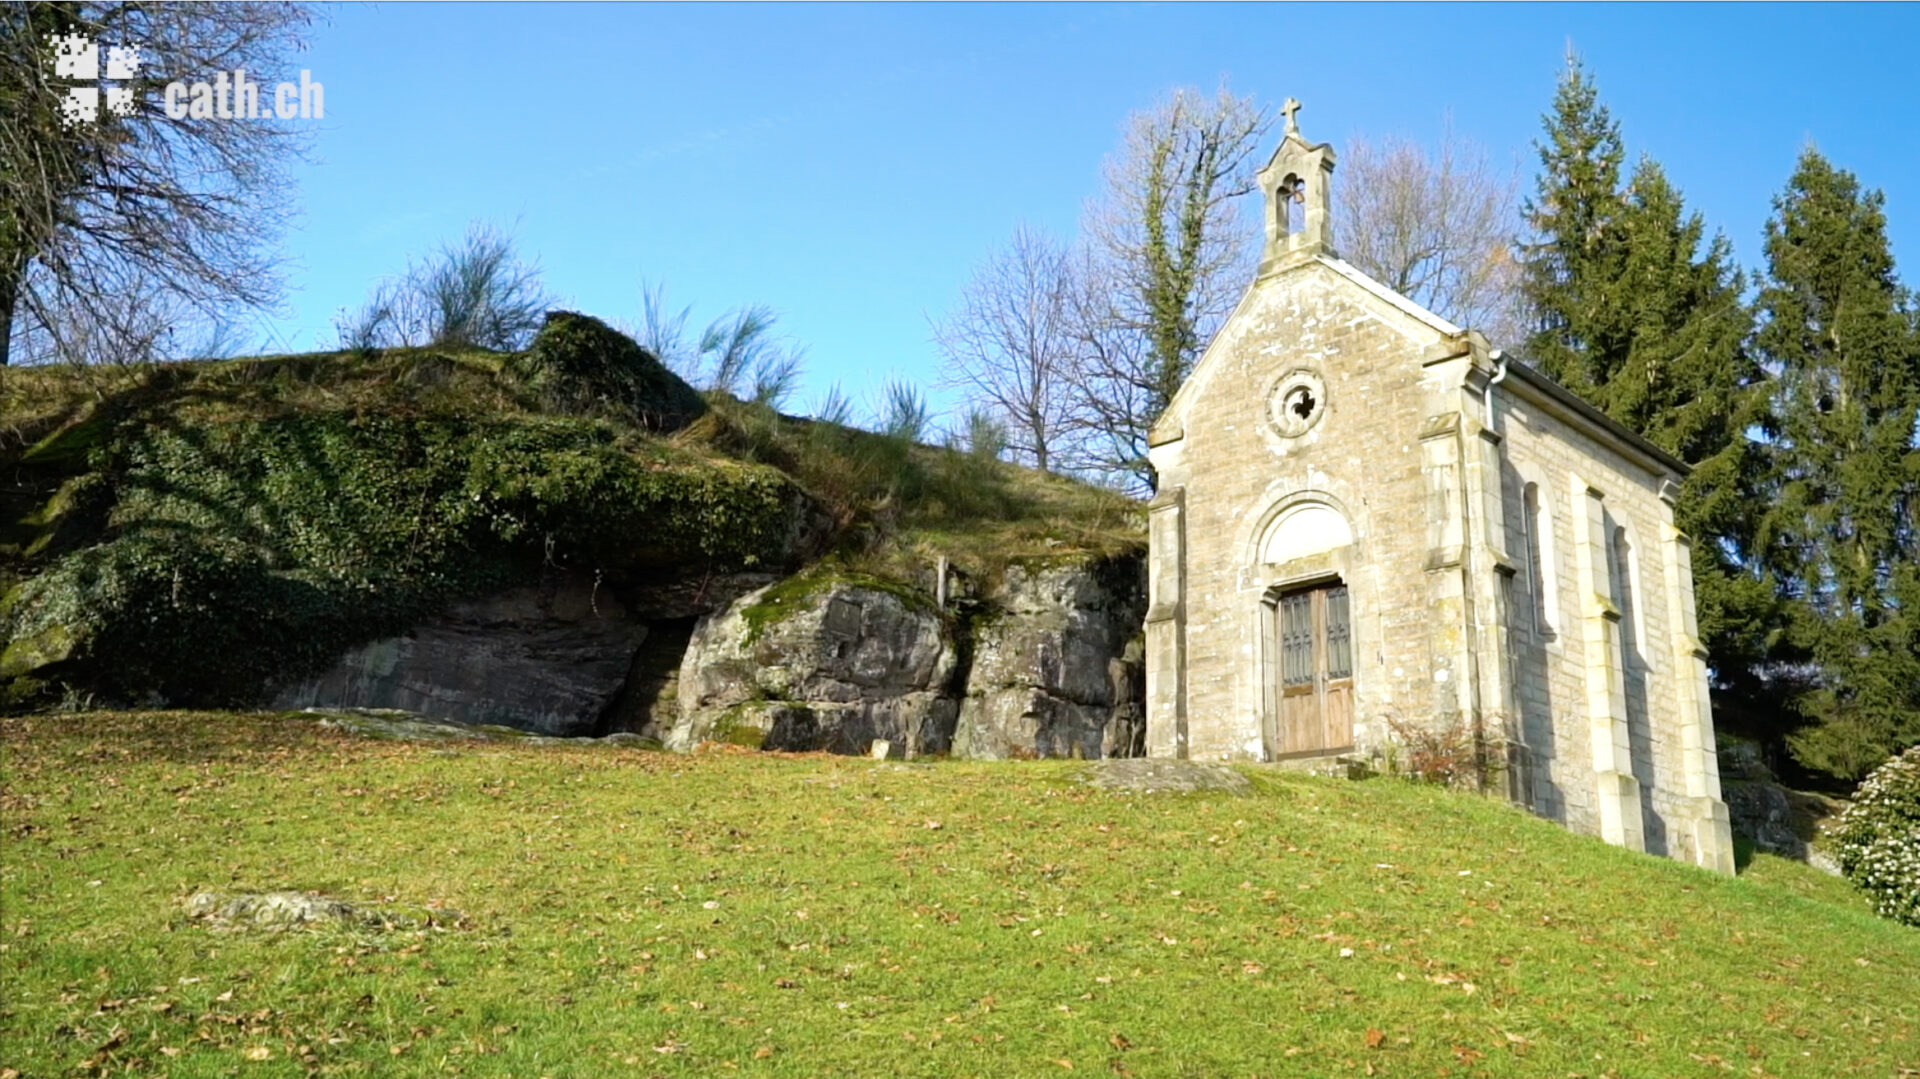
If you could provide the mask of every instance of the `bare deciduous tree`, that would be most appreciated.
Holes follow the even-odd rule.
[[[342,309],[334,319],[339,348],[361,351],[389,347],[422,345],[428,342],[426,306],[411,272],[400,277],[385,280],[377,284],[361,307],[351,312]]]
[[[1109,275],[1110,263],[1084,248],[1075,255],[1068,301],[1074,344],[1073,360],[1065,373],[1071,388],[1077,444],[1089,473],[1133,494],[1152,494],[1156,481],[1147,457],[1149,429],[1165,406],[1158,367],[1153,363],[1149,338],[1137,330],[1118,308],[1119,289]]]
[[[1130,364],[1120,381],[1144,394],[1137,410],[1109,411],[1107,421],[1125,426],[1114,431],[1107,446],[1117,454],[1102,465],[1152,481],[1144,456],[1146,426],[1163,410],[1238,297],[1257,251],[1254,234],[1244,227],[1239,200],[1253,190],[1256,158],[1273,116],[1250,97],[1235,97],[1224,85],[1211,97],[1183,88],[1129,120],[1121,149],[1107,161],[1104,195],[1088,207],[1085,224],[1108,297],[1097,312],[1111,324],[1086,328],[1082,336],[1105,338],[1122,330],[1138,339],[1127,345],[1113,339],[1101,365]]]
[[[0,4],[0,365],[13,356],[16,326],[50,357],[81,360],[71,349],[84,340],[123,354],[155,342],[141,327],[150,320],[126,317],[127,298],[146,295],[168,308],[182,305],[211,319],[233,306],[265,308],[278,299],[280,283],[269,244],[291,207],[285,167],[303,148],[302,129],[287,120],[168,116],[159,89],[170,81],[204,81],[241,67],[264,78],[286,71],[311,16],[306,5],[284,3],[166,4],[132,1],[124,3]],[[102,45],[139,48],[138,76],[118,84],[132,92],[125,110],[103,109],[95,123],[63,123],[61,105],[69,86],[54,74],[49,35],[79,33]]]
[[[1043,472],[1055,470],[1075,422],[1068,371],[1076,350],[1071,263],[1067,250],[1043,231],[1021,224],[1006,247],[990,256],[974,273],[954,311],[932,324],[933,336],[946,361],[941,384],[960,390],[971,403],[1001,423],[1008,448]]]
[[[30,328],[13,340],[14,362],[25,364],[53,362],[65,357],[81,357],[98,364],[141,363],[157,357],[204,359],[229,358],[246,345],[234,323],[206,316],[181,299],[149,281],[132,280],[122,289],[91,298],[85,306],[72,303],[69,295],[53,293]]]
[[[1497,169],[1479,145],[1453,138],[1449,124],[1435,154],[1408,139],[1388,138],[1376,145],[1358,137],[1342,146],[1334,239],[1343,257],[1382,283],[1449,320],[1482,330],[1490,339],[1512,347],[1526,338],[1520,272],[1513,245],[1520,228],[1517,206],[1517,172]]]

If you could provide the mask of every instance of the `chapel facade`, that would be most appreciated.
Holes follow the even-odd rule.
[[[1284,139],[1259,177],[1266,200],[1266,244],[1258,275],[1150,433],[1150,457],[1160,482],[1149,512],[1150,608],[1146,623],[1148,755],[1211,760],[1385,758],[1418,729],[1453,731],[1490,749],[1508,796],[1536,813],[1617,844],[1732,873],[1733,849],[1716,760],[1704,651],[1697,634],[1688,538],[1675,529],[1673,507],[1686,466],[1532,369],[1363,274],[1334,253],[1331,216],[1332,148],[1302,139],[1289,101]]]

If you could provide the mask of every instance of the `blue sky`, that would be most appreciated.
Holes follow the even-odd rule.
[[[1230,85],[1270,103],[1298,96],[1304,133],[1339,145],[1355,134],[1436,139],[1444,119],[1532,181],[1534,140],[1570,40],[1587,62],[1633,153],[1651,153],[1749,268],[1759,265],[1761,227],[1801,148],[1809,142],[1886,193],[1896,255],[1920,281],[1920,95],[1914,69],[1920,5],[1483,6],[1343,5],[688,5],[448,3],[334,7],[301,62],[326,89],[312,163],[297,170],[300,216],[286,236],[288,309],[266,329],[276,350],[330,346],[336,309],[357,304],[375,281],[483,219],[509,226],[567,305],[608,319],[637,318],[642,279],[663,281],[674,305],[693,304],[696,323],[744,302],[769,303],[810,357],[800,408],[835,381],[857,396],[896,376],[931,382],[938,366],[925,321],[952,303],[973,267],[1024,221],[1070,235],[1128,115],[1177,85]]]

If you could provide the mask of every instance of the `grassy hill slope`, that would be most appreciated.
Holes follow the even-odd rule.
[[[1920,933],[1872,917],[1842,882],[1764,857],[1736,880],[1617,850],[1493,802],[1388,780],[1355,783],[1259,772],[1254,796],[1116,794],[1077,785],[1074,762],[912,764],[738,753],[677,757],[607,747],[362,741],[292,717],[155,713],[0,720],[0,1067],[20,1074],[638,1076],[961,1076],[1130,1075],[1897,1076],[1920,1068]],[[219,933],[184,917],[181,899],[205,888],[314,890],[404,910],[455,909],[438,928]]]

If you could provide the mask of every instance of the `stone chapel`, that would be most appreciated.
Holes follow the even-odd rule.
[[[1673,507],[1686,466],[1518,360],[1373,280],[1335,254],[1330,211],[1334,150],[1302,138],[1289,100],[1283,140],[1258,178],[1266,201],[1266,244],[1257,276],[1149,435],[1160,488],[1149,509],[1149,611],[1146,622],[1148,755],[1210,760],[1274,760],[1381,756],[1409,725],[1458,728],[1496,753],[1509,797],[1538,814],[1616,844],[1732,873],[1733,849],[1718,773],[1703,647],[1697,636],[1688,538],[1674,528]]]

